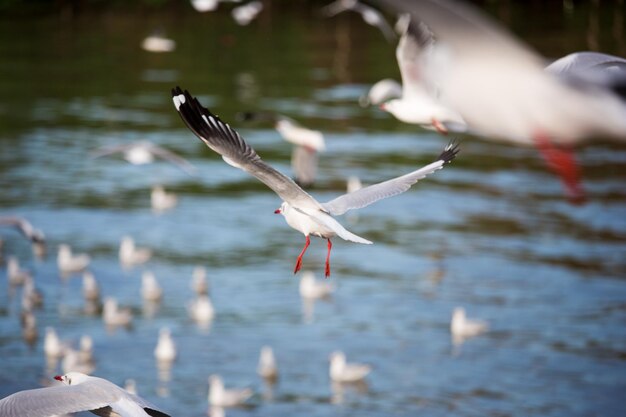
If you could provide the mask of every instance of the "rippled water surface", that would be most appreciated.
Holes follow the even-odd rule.
[[[332,298],[308,304],[301,301],[292,267],[305,239],[272,212],[280,205],[280,199],[255,179],[225,164],[184,126],[171,103],[169,90],[179,83],[241,132],[265,160],[288,174],[291,149],[267,123],[244,125],[234,120],[236,111],[249,109],[277,111],[324,132],[328,151],[320,156],[319,180],[311,193],[324,202],[344,192],[346,177],[356,174],[367,184],[404,174],[430,162],[449,140],[397,121],[376,108],[363,110],[356,102],[370,84],[384,77],[399,78],[392,45],[353,15],[322,21],[311,4],[268,9],[250,27],[236,27],[226,10],[202,16],[184,8],[144,16],[122,13],[85,14],[68,21],[56,16],[0,18],[0,215],[23,215],[48,235],[48,257],[37,261],[27,242],[12,229],[0,228],[4,259],[13,254],[32,272],[46,302],[35,314],[40,338],[31,346],[23,342],[20,325],[20,289],[10,291],[4,267],[0,273],[0,396],[40,386],[61,370],[47,368],[42,342],[45,327],[50,326],[75,347],[83,333],[93,337],[97,374],[122,386],[129,377],[136,380],[139,394],[175,416],[206,416],[209,374],[220,373],[228,386],[250,386],[256,391],[249,407],[225,410],[227,415],[380,416],[614,416],[623,414],[626,385],[626,146],[600,142],[579,150],[589,202],[579,207],[566,203],[558,180],[544,166],[536,151],[463,137],[458,159],[404,194],[340,219],[353,232],[376,243],[369,246],[334,240],[331,281],[338,287]],[[594,11],[581,4],[564,16],[555,8],[508,6],[491,10],[548,57],[596,47],[623,56],[624,31],[616,26],[621,11],[605,5]],[[91,269],[106,296],[113,296],[136,313],[132,329],[107,330],[99,317],[84,312],[80,275],[62,279],[56,265],[56,250],[62,242],[92,256]],[[98,147],[146,139],[188,158],[199,169],[195,178],[165,162],[133,167],[118,156],[90,160],[89,153]],[[192,269],[198,264],[207,268],[216,315],[209,328],[198,327],[187,315]],[[339,348],[352,360],[374,366],[365,386],[331,387],[328,374],[328,355]],[[470,316],[489,321],[489,333],[454,345],[448,326],[455,306],[464,306]],[[161,375],[152,356],[160,327],[170,327],[180,355],[168,375]],[[155,253],[147,265],[123,270],[118,261],[119,241],[126,234]],[[271,392],[255,373],[260,347],[273,346],[282,376]],[[158,55],[140,50],[141,39],[159,26],[179,44],[175,52]],[[179,196],[178,207],[159,216],[150,209],[150,188],[158,183]],[[140,297],[141,273],[152,270],[165,291],[159,306],[147,306]],[[316,237],[304,259],[304,268],[322,278],[326,244]]]

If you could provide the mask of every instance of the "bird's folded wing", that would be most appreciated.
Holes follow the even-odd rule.
[[[405,192],[414,184],[419,180],[440,169],[447,163],[454,159],[459,150],[458,145],[454,143],[449,143],[436,161],[417,170],[408,174],[380,183],[369,186],[348,194],[343,195],[322,205],[326,211],[333,215],[340,215],[350,210],[365,207],[379,200],[386,198]]]
[[[119,400],[119,392],[107,390],[97,385],[85,383],[73,386],[60,386],[21,391],[0,400],[0,417],[40,417],[65,414],[101,408]]]
[[[188,91],[183,91],[177,86],[172,92],[174,103],[182,119],[193,132],[210,148],[222,156],[226,162],[249,173],[264,183],[281,197],[285,201],[295,206],[321,208],[319,204],[307,193],[303,190],[292,180],[262,161],[253,148],[245,142],[237,132],[200,104],[197,99],[191,96]]]

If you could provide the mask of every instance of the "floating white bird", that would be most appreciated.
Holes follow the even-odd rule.
[[[185,123],[208,147],[221,155],[226,162],[249,173],[264,183],[283,199],[283,203],[274,213],[282,214],[289,225],[305,235],[305,245],[297,260],[294,273],[301,269],[302,257],[310,243],[310,235],[321,237],[328,240],[328,253],[326,259],[325,275],[330,276],[330,267],[329,258],[332,245],[330,239],[337,235],[345,240],[365,244],[373,243],[348,231],[331,216],[340,215],[350,210],[364,207],[384,198],[399,194],[407,190],[420,179],[440,169],[454,158],[459,148],[452,143],[447,146],[435,162],[406,175],[364,188],[356,192],[343,195],[327,203],[320,204],[293,181],[264,162],[239,134],[204,107],[186,91],[184,92],[178,87],[172,91],[174,104]]]
[[[156,302],[161,300],[163,291],[161,287],[156,279],[155,275],[150,271],[144,271],[142,275],[142,284],[141,291],[142,297],[145,301],[152,302]]]
[[[225,389],[222,379],[219,375],[211,375],[209,378],[209,391],[208,400],[210,405],[221,407],[232,407],[244,404],[246,400],[252,396],[253,392],[250,388],[238,389]]]
[[[38,331],[36,323],[36,318],[31,311],[27,311],[22,314],[22,335],[24,339],[28,345],[33,346],[36,341],[38,337]]]
[[[316,280],[314,274],[310,271],[305,271],[302,275],[299,286],[299,290],[301,297],[308,299],[317,299],[327,297],[331,295],[334,291],[334,286],[329,282],[322,282]]]
[[[79,344],[80,348],[79,352],[80,354],[80,358],[82,362],[93,362],[93,339],[88,335],[82,335]]]
[[[83,281],[82,290],[84,299],[88,301],[100,301],[100,289],[97,281],[93,273],[89,271],[85,271],[83,274]]]
[[[44,351],[45,355],[49,358],[59,358],[63,356],[65,350],[65,346],[60,340],[54,328],[50,327],[46,327],[45,331],[44,346]]]
[[[128,308],[119,308],[117,301],[115,298],[110,297],[104,300],[103,312],[102,315],[104,323],[108,326],[116,327],[117,326],[131,326],[133,317],[131,310]]]
[[[410,13],[412,17],[425,23],[437,39],[436,56],[424,73],[439,87],[439,97],[442,103],[459,112],[471,130],[484,136],[523,145],[537,145],[552,170],[559,174],[572,201],[580,201],[584,196],[580,183],[580,173],[570,148],[576,144],[595,138],[614,138],[621,141],[626,140],[626,104],[613,89],[594,82],[586,82],[581,79],[574,82],[550,71],[544,71],[545,60],[502,27],[470,4],[440,0],[382,0],[397,11]]]
[[[81,412],[82,411],[91,411],[99,415],[127,417],[170,417],[154,406],[141,398],[131,394],[106,379],[90,376],[76,372],[71,372],[61,376],[55,376],[56,380],[61,381],[65,385],[21,391],[13,394],[0,400],[0,416],[5,417],[39,417]]]
[[[7,260],[7,275],[9,284],[15,286],[24,284],[28,278],[32,278],[29,272],[20,268],[19,262],[17,258],[13,256],[9,256]]]
[[[63,273],[70,273],[83,271],[90,263],[90,258],[87,254],[83,254],[73,255],[70,246],[66,244],[61,244],[59,247],[57,261],[58,266],[59,270]]]
[[[43,295],[41,291],[37,289],[34,283],[34,279],[30,276],[25,278],[25,279],[22,291],[22,311],[30,311],[35,308],[41,307],[43,304]]]
[[[169,328],[164,327],[160,329],[158,341],[154,351],[154,356],[158,362],[163,362],[170,363],[174,361],[177,357],[177,353],[176,346],[172,338]]]
[[[326,6],[321,10],[324,15],[331,17],[345,11],[353,11],[359,13],[364,21],[366,23],[379,29],[387,40],[387,41],[391,42],[396,39],[396,35],[391,27],[380,11],[357,0],[336,0],[336,1]]]
[[[192,273],[192,280],[190,285],[194,292],[198,295],[204,295],[208,294],[209,290],[209,285],[206,276],[206,269],[201,266],[196,266]]]
[[[176,43],[174,40],[167,38],[159,31],[155,31],[154,33],[144,39],[141,44],[141,48],[149,52],[161,53],[164,52],[170,52],[174,51],[176,47]]]
[[[166,149],[151,142],[145,141],[138,141],[126,144],[115,145],[102,147],[91,154],[92,158],[96,158],[122,152],[125,160],[134,165],[140,165],[152,163],[156,156],[176,165],[185,172],[190,175],[195,175],[196,168],[189,162],[185,159]]]
[[[80,351],[75,350],[71,347],[67,347],[64,352],[63,359],[61,363],[61,367],[64,373],[73,372],[77,372],[89,374],[95,370],[95,364],[91,361],[84,361]]]
[[[188,304],[188,312],[191,319],[199,323],[204,323],[205,324],[211,321],[214,317],[215,313],[213,305],[209,297],[205,294],[206,295],[200,295],[198,296]]]
[[[334,351],[330,357],[330,377],[332,381],[344,383],[350,383],[362,381],[371,371],[371,367],[368,365],[353,363],[347,363],[346,358],[344,353],[340,351]]]
[[[133,395],[137,395],[137,390],[136,381],[133,379],[127,379],[125,382],[124,388],[128,393]]]
[[[273,351],[270,346],[263,346],[260,352],[259,363],[258,362],[257,372],[261,377],[271,382],[275,382],[278,377],[278,369]]]
[[[410,16],[406,15],[405,28],[396,50],[396,55],[402,78],[402,93],[401,98],[392,99],[381,104],[380,108],[392,114],[398,119],[406,123],[417,124],[427,129],[433,129],[442,134],[447,134],[449,130],[458,131],[465,131],[467,127],[461,115],[452,109],[442,104],[437,97],[437,87],[429,78],[424,76],[425,70],[428,66],[433,54],[434,40],[428,28],[422,23],[411,21]]]
[[[166,192],[162,186],[153,186],[151,192],[151,206],[154,211],[158,213],[166,211],[171,209],[176,206],[178,201],[177,197],[174,193],[170,193]]]
[[[488,325],[485,321],[472,319],[467,319],[465,311],[461,306],[454,309],[451,321],[450,329],[453,337],[459,339],[463,339],[473,337],[488,331]]]
[[[241,6],[235,7],[231,12],[232,17],[238,24],[243,26],[247,25],[256,18],[258,14],[262,11],[263,7],[263,3],[258,0],[254,0]]]
[[[145,248],[140,248],[136,247],[135,243],[133,238],[129,236],[124,236],[121,241],[120,245],[119,254],[120,263],[125,266],[132,266],[142,264],[146,262],[150,259],[152,255],[152,250]]]

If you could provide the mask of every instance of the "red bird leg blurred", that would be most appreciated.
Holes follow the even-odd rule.
[[[332,245],[331,240],[329,239],[327,239],[328,243],[328,249],[325,266],[325,276],[327,279],[330,275],[330,256]]]
[[[302,250],[297,259],[296,266],[295,264],[294,274],[298,272],[301,268],[302,264],[302,258],[310,244],[310,238],[307,234],[305,244]]]
[[[573,151],[567,147],[561,147],[554,145],[545,135],[539,134],[535,136],[535,143],[550,170],[551,170],[559,176],[565,188],[568,199],[573,203],[578,204],[582,203],[586,200],[585,193],[582,187],[580,169],[575,159]]]

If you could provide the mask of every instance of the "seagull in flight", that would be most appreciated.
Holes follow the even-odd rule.
[[[169,417],[169,415],[157,410],[156,407],[139,397],[131,394],[106,379],[90,376],[77,372],[70,372],[62,376],[53,377],[64,385],[44,388],[20,391],[0,400],[0,415],[4,417],[37,417],[89,411],[95,414],[105,416],[136,417]]]
[[[350,210],[365,207],[377,201],[406,191],[419,180],[440,169],[454,158],[458,152],[458,145],[454,142],[449,144],[434,162],[408,174],[346,194],[325,203],[318,202],[292,180],[263,161],[252,147],[231,127],[200,104],[198,100],[176,86],[172,91],[173,102],[185,124],[211,149],[221,155],[225,162],[254,176],[274,191],[284,201],[274,213],[283,215],[288,225],[305,235],[305,245],[297,259],[294,270],[295,274],[301,269],[302,258],[310,243],[310,235],[326,239],[328,249],[325,266],[325,277],[330,276],[330,254],[332,246],[331,239],[336,236],[348,241],[364,244],[371,244],[372,242],[354,234],[344,228],[333,216],[341,215]]]
[[[121,144],[101,147],[92,153],[92,159],[117,153],[123,153],[124,159],[134,165],[140,165],[152,163],[156,156],[176,165],[190,176],[194,176],[196,168],[189,162],[185,159],[166,149],[146,140],[142,140],[126,144]]]

